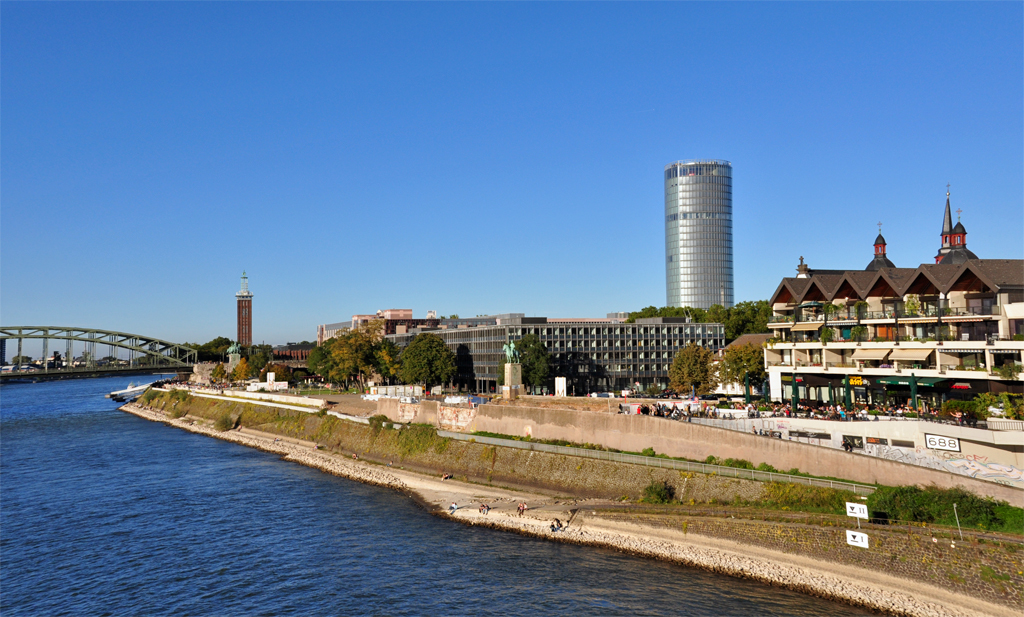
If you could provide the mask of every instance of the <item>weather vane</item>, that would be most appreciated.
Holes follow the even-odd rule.
[[[959,207],[956,211],[958,215],[958,223],[960,220],[960,218],[962,211]]]
[[[878,222],[877,225],[879,229],[879,234],[881,234],[882,224],[882,222]]]
[[[948,182],[947,184],[947,196],[949,196],[949,189],[951,185]]]

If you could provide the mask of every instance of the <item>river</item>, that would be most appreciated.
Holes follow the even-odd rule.
[[[5,615],[327,615],[433,615],[487,613],[545,615],[869,615],[865,611],[753,582],[592,548],[560,544],[463,525],[431,515],[402,494],[328,475],[246,447],[174,429],[121,412],[102,394],[128,385],[129,377],[2,385],[0,392],[0,610]]]

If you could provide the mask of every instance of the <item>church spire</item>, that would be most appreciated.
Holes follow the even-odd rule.
[[[942,234],[945,235],[952,233],[953,226],[951,220],[950,199],[949,201],[950,194],[949,189],[950,185],[947,184],[946,202]],[[944,241],[944,245],[948,243],[948,241]]]

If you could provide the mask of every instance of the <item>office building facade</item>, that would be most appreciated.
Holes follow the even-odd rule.
[[[685,306],[706,309],[716,304],[729,308],[733,305],[733,274],[731,162],[718,160],[682,160],[665,166],[665,210],[667,305],[675,307]]]
[[[688,323],[682,318],[661,318],[639,319],[633,324],[616,318],[552,319],[544,317],[526,317],[521,312],[473,319],[477,323],[443,323],[438,329],[418,328],[387,336],[403,350],[419,333],[430,332],[438,335],[455,354],[457,373],[453,381],[460,389],[479,392],[497,392],[504,344],[516,341],[527,335],[536,335],[549,351],[551,362],[548,386],[540,389],[538,393],[551,393],[555,376],[566,376],[569,393],[581,395],[596,391],[617,391],[636,387],[647,388],[653,385],[666,388],[669,382],[669,369],[677,351],[692,342],[717,352],[724,346],[724,325],[715,323]]]

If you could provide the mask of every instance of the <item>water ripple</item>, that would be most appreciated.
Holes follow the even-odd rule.
[[[473,612],[560,615],[863,615],[869,613],[776,588],[604,550],[553,543],[461,525],[431,516],[400,494],[352,482],[279,460],[277,456],[165,427],[115,410],[101,394],[128,385],[125,378],[4,386],[0,395],[0,529],[0,609],[6,617],[25,615],[435,615]]]

